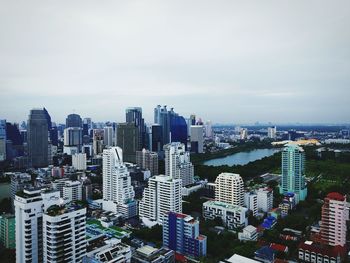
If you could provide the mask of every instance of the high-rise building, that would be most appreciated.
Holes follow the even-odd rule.
[[[72,155],[75,153],[79,153],[81,151],[82,145],[82,128],[76,127],[69,127],[64,130],[64,152],[69,154]],[[72,149],[72,148],[76,149],[72,151],[66,149]]]
[[[4,214],[0,215],[0,244],[6,248],[10,249],[14,249],[16,248],[15,241],[15,216],[11,214]]]
[[[58,205],[60,202],[59,192],[52,192],[42,193],[41,190],[32,190],[26,189],[16,194],[14,203],[15,207],[16,235],[16,263],[22,263],[31,262],[36,263],[43,262],[43,237],[42,233],[43,227],[43,213],[50,205]]]
[[[182,183],[181,179],[175,179],[170,176],[158,175],[150,178],[148,183],[148,187],[144,189],[142,200],[140,201],[139,208],[139,214],[140,218],[145,218],[151,221],[155,221],[162,225],[164,216],[170,211],[178,213],[182,213]]]
[[[82,262],[82,258],[86,255],[86,208],[83,207],[75,203],[71,203],[63,206],[54,205],[48,208],[43,215],[43,226],[42,230],[43,234],[43,262],[73,262],[75,263]]]
[[[321,240],[326,244],[333,246],[340,246],[344,247],[346,244],[346,238],[347,226],[346,221],[349,220],[349,204],[346,199],[346,196],[336,192],[330,192],[324,200],[324,203],[322,207],[321,220],[321,229],[320,227]]]
[[[162,137],[163,139],[162,130],[162,126],[158,124],[153,124],[152,123],[150,137],[151,135],[150,142],[150,150],[159,154],[163,149],[163,142]]]
[[[82,120],[80,116],[81,115],[75,114],[69,114],[66,119],[66,128],[73,127],[83,128],[82,127]]]
[[[240,131],[240,139],[243,140],[247,140],[248,136],[248,129],[246,128],[241,128]]]
[[[151,176],[156,175],[158,175],[158,155],[156,152],[152,152],[145,149],[141,150],[143,151],[137,151],[136,154],[136,164],[143,169],[148,170],[150,171],[151,175]]]
[[[307,190],[305,178],[305,153],[302,148],[295,144],[289,144],[282,152],[282,178],[280,186],[280,194],[286,194],[291,192],[296,194],[297,202],[305,200],[307,194]]]
[[[190,153],[185,150],[185,145],[181,143],[177,142],[173,142],[164,146],[165,158],[165,175],[169,176],[173,178],[178,178],[182,179],[182,186],[186,186],[194,182],[194,167],[190,160]]]
[[[197,258],[206,256],[207,244],[207,237],[199,233],[199,221],[188,215],[173,212],[169,212],[164,218],[163,223],[163,246],[183,255],[192,257]]]
[[[35,167],[44,167],[48,165],[48,123],[46,117],[45,111],[42,109],[32,109],[29,116],[28,121],[28,153],[29,165]]]
[[[104,131],[100,129],[94,129],[93,132],[93,154],[96,155],[101,154],[103,151],[103,141]]]
[[[113,137],[114,131],[112,126],[107,126],[105,127],[104,128],[104,134],[103,139],[104,141],[104,145],[109,147],[114,146],[113,139],[114,135]]]
[[[276,126],[272,126],[274,127],[268,127],[268,138],[272,139],[276,139],[276,136],[277,130]]]
[[[73,155],[72,156],[72,165],[76,170],[80,170],[85,171],[87,167],[86,162],[86,153],[77,153]]]
[[[123,149],[123,160],[127,162],[130,162],[135,163],[136,161],[136,151],[142,149],[140,149],[138,129],[133,123],[119,123],[117,127],[117,146]]]
[[[210,120],[208,120],[205,125],[205,137],[208,138],[212,138],[213,136],[212,124]]]
[[[135,216],[137,213],[134,199],[135,195],[134,189],[131,183],[131,179],[130,175],[126,166],[123,162],[123,152],[121,148],[117,147],[111,147],[104,150],[103,153],[103,199],[107,201],[111,201],[117,203],[120,208],[125,205],[129,205],[127,209],[123,210],[125,214],[122,216],[129,218]],[[134,207],[136,211],[131,211]]]
[[[174,112],[173,107],[168,111],[167,106],[161,107],[159,104],[154,110],[154,122],[158,124],[162,127],[162,143],[163,145],[167,144],[171,142],[179,142],[183,143],[187,146],[188,127],[185,119],[181,116]]]
[[[205,152],[203,150],[204,139],[203,134],[203,126],[199,125],[192,125],[191,128],[190,138],[191,144],[191,152],[197,153],[201,153]]]
[[[6,160],[6,127],[6,120],[0,120],[0,162]]]
[[[265,187],[267,188],[261,188],[256,191],[257,195],[257,201],[258,209],[266,213],[270,211],[273,207],[273,191],[271,188]]]
[[[137,126],[138,132],[138,137],[139,135],[138,141],[139,145],[137,147],[138,149],[142,149],[144,147],[148,147],[145,143],[146,130],[145,127],[144,120],[142,117],[142,108],[140,107],[130,107],[126,109],[126,123],[131,123],[135,125],[136,128]]]
[[[215,197],[216,201],[224,202],[230,204],[234,205],[243,206],[244,204],[244,183],[240,175],[239,174],[227,173],[220,173],[216,179],[215,184],[216,184],[215,189]]]

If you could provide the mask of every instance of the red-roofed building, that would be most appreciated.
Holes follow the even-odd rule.
[[[271,243],[270,246],[270,248],[274,249],[273,250],[285,253],[288,253],[288,247],[284,245],[275,243]]]
[[[299,246],[298,259],[302,262],[306,262],[329,263],[341,263],[342,261],[346,256],[347,251],[345,247],[337,246],[331,246],[310,241],[302,242]]]

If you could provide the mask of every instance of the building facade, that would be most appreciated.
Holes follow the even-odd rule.
[[[289,144],[282,152],[282,178],[280,186],[280,194],[295,193],[297,196],[297,202],[305,200],[307,194],[307,190],[305,178],[305,153],[302,148],[295,144]]]
[[[204,131],[203,126],[199,125],[192,125],[190,128],[190,134],[191,148],[191,152],[196,153],[203,153],[204,151],[203,144],[204,146],[204,138],[203,133]]]
[[[197,258],[206,256],[207,244],[207,237],[199,233],[199,221],[188,215],[173,212],[169,212],[164,218],[163,223],[163,246],[183,255],[192,257]]]
[[[107,201],[112,201],[122,206],[120,207],[128,206],[129,203],[131,207],[136,208],[134,199],[135,195],[134,189],[131,183],[131,178],[127,168],[123,161],[123,152],[121,148],[117,147],[111,147],[104,150],[103,153],[103,199]],[[136,215],[136,210],[132,213],[128,214],[123,213],[124,217],[128,218]]]
[[[31,109],[28,120],[28,132],[27,136],[28,144],[28,157],[29,165],[33,167],[46,167],[48,164],[48,124],[45,112],[43,109]]]
[[[182,180],[182,186],[186,186],[190,184],[193,184],[194,180],[194,167],[190,160],[190,153],[185,149],[185,145],[181,143],[177,142],[173,142],[164,146],[165,158],[165,175],[169,176],[173,178],[178,178]]]
[[[234,205],[243,206],[244,204],[244,185],[243,180],[239,174],[227,173],[220,173],[216,179],[215,184],[216,184],[215,191],[215,200],[218,201],[223,202]]]
[[[151,176],[156,175],[158,175],[158,155],[156,152],[152,152],[145,149],[141,150],[143,151],[137,151],[136,154],[136,164],[140,167],[145,170],[149,170],[151,174]]]
[[[234,229],[243,227],[247,226],[248,222],[247,215],[248,209],[244,207],[217,201],[208,201],[203,204],[203,217],[206,219],[213,220],[217,218],[221,218],[223,223],[226,227],[230,229]]]
[[[15,240],[16,242],[15,233],[15,216],[11,214],[2,214],[4,215],[0,215],[0,243],[6,248],[11,249],[15,249],[16,247]]]
[[[142,200],[140,201],[139,208],[139,214],[140,218],[145,218],[151,221],[155,221],[162,224],[164,216],[170,211],[178,213],[182,213],[182,192],[181,194],[182,183],[181,179],[175,179],[169,176],[161,175],[157,175],[159,176],[154,176],[149,179],[148,187],[144,189]]]

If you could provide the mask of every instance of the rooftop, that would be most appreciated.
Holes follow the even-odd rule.
[[[246,210],[247,209],[241,206],[218,201],[208,201],[204,203],[203,202],[203,206],[206,205],[212,206],[216,206],[231,210],[234,210],[240,212],[244,210]]]
[[[328,194],[327,197],[328,198],[332,200],[341,201],[345,201],[345,196],[344,196],[337,192],[332,192]]]

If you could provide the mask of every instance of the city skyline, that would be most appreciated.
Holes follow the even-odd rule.
[[[135,2],[125,3],[110,1],[97,5],[80,1],[70,2],[63,1],[55,3],[38,1],[22,2],[20,9],[16,3],[7,1],[0,10],[0,32],[3,37],[0,43],[0,92],[0,110],[7,120],[19,122],[27,119],[29,109],[45,106],[55,122],[63,123],[66,116],[73,112],[97,121],[124,121],[125,108],[132,106],[142,106],[145,121],[153,123],[153,109],[157,104],[173,106],[182,116],[196,115],[214,123],[253,123],[257,121],[277,123],[349,123],[349,102],[350,38],[348,32],[350,2],[344,1],[328,4],[324,1],[303,3],[291,2],[286,3],[270,1],[262,3],[258,1],[252,3],[223,1],[219,4],[207,1],[195,2],[169,1]]]

